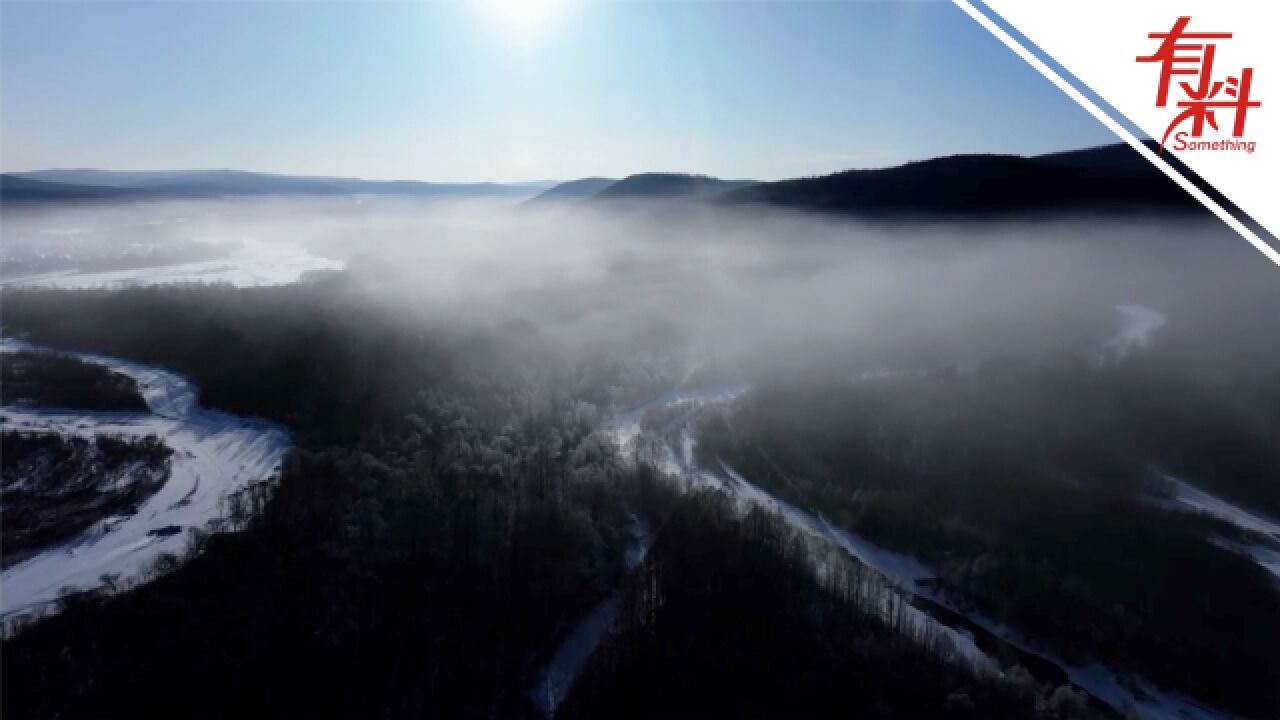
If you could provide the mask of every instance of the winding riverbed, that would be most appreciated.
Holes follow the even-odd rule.
[[[106,518],[76,539],[44,550],[0,574],[0,618],[45,612],[65,588],[89,589],[100,586],[104,575],[117,576],[121,583],[138,579],[161,554],[183,552],[187,542],[187,530],[216,527],[226,496],[251,484],[274,477],[290,444],[289,432],[281,426],[254,418],[245,418],[199,406],[197,388],[184,377],[162,369],[98,354],[60,352],[134,378],[148,406],[149,412],[103,412],[0,406],[3,428],[89,437],[103,433],[133,438],[155,435],[173,450],[170,475],[166,483],[131,515]],[[0,340],[0,352],[59,352],[5,337]]]

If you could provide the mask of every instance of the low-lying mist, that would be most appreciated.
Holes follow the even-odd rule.
[[[855,373],[972,365],[994,356],[1063,352],[1102,355],[1145,345],[1210,366],[1271,361],[1280,347],[1280,333],[1270,313],[1280,299],[1274,266],[1216,221],[1100,220],[1077,218],[984,224],[868,224],[846,219],[750,209],[680,205],[640,209],[574,205],[547,207],[486,202],[418,203],[369,199],[152,204],[6,215],[6,258],[54,252],[74,265],[78,254],[100,257],[148,248],[201,248],[195,255],[235,262],[237,248],[280,248],[342,261],[356,294],[411,322],[459,330],[495,331],[513,340],[512,353],[602,351],[659,356],[683,366],[686,375],[716,367],[749,373]],[[1148,309],[1144,331],[1131,306]]]

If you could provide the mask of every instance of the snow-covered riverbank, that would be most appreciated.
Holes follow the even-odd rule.
[[[173,450],[169,480],[131,515],[106,519],[78,538],[42,552],[5,570],[0,577],[0,617],[43,612],[65,587],[88,589],[101,585],[103,575],[117,576],[121,582],[138,578],[162,553],[181,553],[187,542],[187,529],[204,527],[221,516],[223,498],[253,483],[271,478],[278,470],[291,439],[283,427],[257,419],[240,417],[198,406],[198,391],[186,378],[161,369],[111,357],[84,353],[64,353],[134,378],[151,411],[146,413],[82,412],[62,409],[0,408],[4,428],[90,437],[102,433],[136,438],[154,434]],[[54,351],[7,338],[0,340],[0,352]]]

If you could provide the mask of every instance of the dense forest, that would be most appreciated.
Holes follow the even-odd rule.
[[[537,714],[527,691],[556,644],[596,601],[637,581],[624,579],[627,518],[639,515],[658,530],[654,561],[661,568],[684,547],[696,513],[719,518],[709,537],[739,556],[716,594],[691,596],[691,604],[734,602],[736,617],[771,617],[776,631],[752,639],[762,658],[813,648],[816,654],[791,662],[793,677],[837,685],[843,672],[856,667],[867,685],[844,696],[845,708],[865,699],[898,707],[992,708],[999,716],[1032,713],[1036,693],[939,663],[804,573],[775,525],[763,536],[738,535],[713,499],[684,500],[646,465],[629,462],[595,432],[601,413],[609,411],[624,365],[593,359],[569,370],[511,372],[507,349],[482,336],[410,328],[347,295],[341,280],[249,291],[224,288],[14,293],[6,297],[5,332],[24,332],[39,342],[117,354],[174,367],[200,384],[204,404],[286,420],[299,438],[275,487],[252,486],[236,501],[235,534],[193,535],[187,558],[164,558],[151,570],[152,581],[120,593],[92,592],[63,598],[61,613],[14,634],[3,644],[7,717],[517,716]],[[670,697],[694,708],[715,706],[724,681],[712,678]],[[759,583],[781,568],[795,596],[722,594]],[[684,559],[685,571],[716,578],[723,558],[703,553]],[[622,706],[593,690],[573,712],[613,715]],[[596,688],[629,651],[619,643],[591,673]],[[803,608],[815,602],[830,619],[815,622]],[[687,609],[672,617],[672,630],[684,634]],[[828,635],[837,621],[849,632],[837,640]],[[759,555],[746,544],[761,542],[774,549]]]
[[[1273,545],[1275,541],[1209,517],[1165,510],[1166,472],[1191,480],[1241,504],[1273,511],[1280,468],[1276,407],[1254,392],[1252,381],[1235,386],[1175,373],[1139,356],[1100,367],[1073,356],[996,359],[968,373],[950,371],[831,384],[779,385],[758,389],[727,410],[701,421],[698,451],[707,467],[724,461],[755,483],[881,545],[922,559],[938,573],[940,595],[1032,637],[1078,664],[1095,657],[1246,715],[1269,717],[1280,705],[1272,654],[1280,642],[1280,599],[1273,576],[1218,538]]]
[[[822,558],[833,569],[819,581],[814,580],[812,551],[782,519],[757,508],[743,519],[722,493],[702,492],[684,496],[667,505],[658,537],[642,570],[629,578],[617,626],[558,716],[565,718],[781,718],[785,717],[1082,718],[1094,714],[1084,697],[1068,685],[1042,687],[1017,667],[1000,676],[979,673],[967,665],[942,661],[935,650],[940,639],[903,626],[901,614],[890,608],[886,617],[871,611],[872,603],[859,592],[860,566],[837,554]]]
[[[148,408],[133,379],[72,357],[22,351],[4,354],[0,367],[0,393],[5,404],[115,411],[144,411]]]

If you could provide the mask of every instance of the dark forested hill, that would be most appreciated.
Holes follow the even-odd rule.
[[[671,173],[641,173],[607,184],[590,196],[592,200],[641,202],[673,199],[710,201],[725,206],[759,205],[891,219],[974,218],[1055,214],[1154,214],[1203,212],[1198,203],[1127,144],[1114,145],[1029,157],[1010,155],[957,155],[918,161],[888,168],[846,170],[828,175],[768,182],[722,180],[708,176]],[[599,179],[591,178],[556,187],[545,196],[567,194],[582,198]],[[1170,161],[1185,171],[1175,158]]]
[[[618,181],[614,178],[598,177],[588,177],[558,184],[546,190],[529,201],[539,203],[554,201],[579,200],[590,197]]]
[[[1127,146],[1120,145],[1035,157],[1004,155],[959,155],[914,162],[891,168],[846,171],[824,176],[763,183],[724,194],[721,199],[731,204],[755,204],[882,217],[946,217],[1057,213],[1199,212],[1200,206],[1193,198]]]
[[[629,176],[610,185],[597,193],[594,197],[600,199],[689,198],[709,197],[753,185],[756,181],[744,180],[724,180],[708,176],[674,173],[643,173]]]

